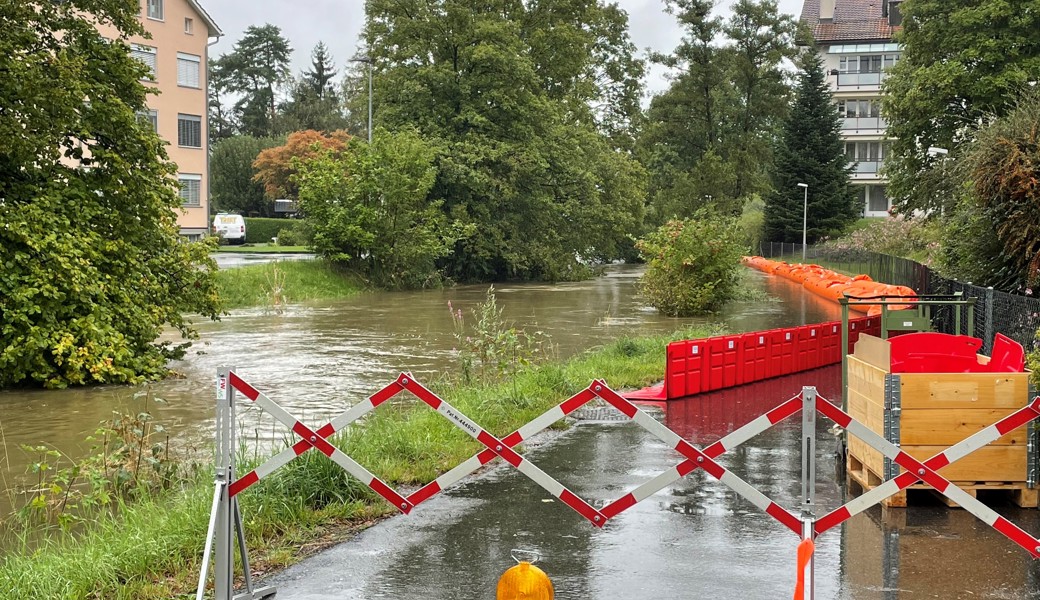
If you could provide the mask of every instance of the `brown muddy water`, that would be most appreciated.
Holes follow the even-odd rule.
[[[85,438],[116,411],[133,414],[146,410],[170,432],[173,445],[181,449],[209,445],[213,419],[213,386],[218,367],[230,366],[304,423],[318,424],[378,390],[401,372],[410,370],[423,382],[457,370],[449,302],[472,324],[472,310],[485,299],[487,285],[418,292],[371,292],[347,299],[290,306],[282,315],[259,310],[239,310],[217,322],[199,323],[201,339],[183,360],[171,365],[181,376],[147,386],[164,403],[134,397],[142,388],[110,386],[54,391],[37,390],[0,392],[0,483],[7,492],[0,495],[0,511],[4,512],[19,499],[11,493],[25,478],[32,457],[19,446],[46,444],[75,461],[91,448]],[[713,318],[668,319],[640,302],[635,289],[640,270],[630,266],[611,267],[603,277],[583,282],[556,284],[504,284],[496,287],[497,301],[508,321],[531,332],[544,331],[562,359],[621,336],[673,331],[689,323],[722,322],[735,331],[762,329],[832,319],[838,312],[833,306],[785,281],[751,272],[754,284],[772,293],[781,301],[764,303],[735,303]],[[263,442],[281,442],[284,428],[253,408],[241,411],[243,436]]]

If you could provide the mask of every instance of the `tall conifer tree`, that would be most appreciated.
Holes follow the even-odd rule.
[[[765,224],[766,240],[800,243],[802,237],[804,192],[797,183],[809,184],[807,237],[810,244],[823,237],[839,233],[859,215],[850,183],[851,168],[845,156],[839,113],[831,98],[819,56],[814,52],[807,52],[799,74],[795,103],[784,125],[783,137],[776,150],[772,177],[774,188],[766,197]]]

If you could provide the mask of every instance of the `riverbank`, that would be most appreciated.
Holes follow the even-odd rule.
[[[216,275],[218,290],[225,309],[256,307],[265,307],[277,310],[290,303],[343,298],[353,296],[365,288],[364,284],[353,274],[335,267],[323,260],[299,260],[295,261],[280,261],[246,266],[218,271]]]
[[[11,552],[0,566],[0,587],[8,598],[41,600],[79,598],[154,600],[180,597],[193,591],[203,547],[212,487],[207,466],[203,466],[198,476],[185,481],[177,491],[119,508],[120,517],[98,520],[78,536],[59,535],[35,551],[25,548]],[[243,514],[255,571],[263,573],[283,568],[390,513],[392,509],[323,456],[310,451],[242,495]],[[662,378],[665,346],[669,340],[711,335],[710,328],[704,327],[650,337],[624,338],[566,361],[527,368],[507,383],[458,387],[446,382],[425,382],[495,435],[505,435],[589,384],[593,378],[604,378],[614,388],[640,387]],[[393,486],[413,487],[427,482],[477,451],[477,444],[427,408],[411,404],[382,406],[361,428],[352,428],[334,439],[335,444]],[[256,460],[244,459],[240,471],[244,473]]]

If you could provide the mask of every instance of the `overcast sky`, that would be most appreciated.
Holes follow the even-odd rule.
[[[293,70],[297,74],[308,66],[310,51],[318,41],[326,42],[341,68],[346,60],[355,55],[364,19],[364,0],[202,0],[202,4],[221,28],[225,35],[211,50],[211,56],[215,57],[230,51],[248,25],[277,24],[294,49]],[[630,22],[630,35],[642,55],[649,48],[656,51],[668,52],[676,46],[681,36],[681,32],[672,16],[664,12],[664,0],[617,0],[618,4],[628,13]],[[663,69],[652,65],[646,83],[648,92],[659,92],[667,87]],[[801,10],[802,0],[779,0],[780,10],[797,17]],[[717,0],[718,13],[728,17],[732,0]]]

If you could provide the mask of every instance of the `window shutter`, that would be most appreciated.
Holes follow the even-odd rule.
[[[131,56],[145,64],[149,69],[152,76],[155,78],[157,66],[157,53],[155,48],[135,45],[131,47]]]
[[[200,57],[188,54],[178,53],[177,57],[178,73],[178,85],[186,87],[201,88],[200,75],[200,65],[201,61]]]

